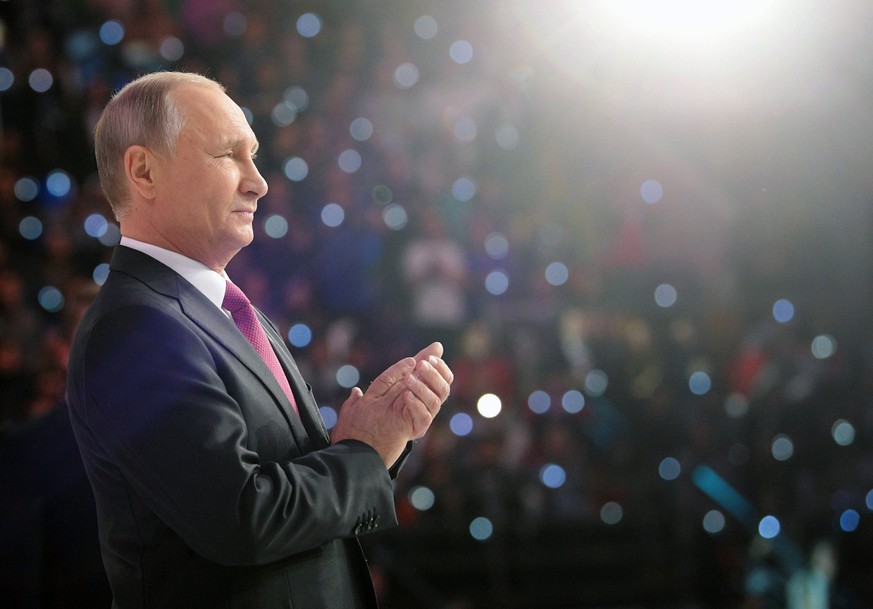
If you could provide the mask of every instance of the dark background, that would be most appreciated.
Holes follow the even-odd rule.
[[[437,336],[457,376],[452,396],[396,485],[401,528],[364,540],[385,607],[788,607],[788,580],[805,573],[814,544],[828,542],[839,560],[829,593],[833,608],[873,606],[870,557],[873,468],[870,330],[873,126],[872,5],[861,0],[759,2],[754,20],[731,24],[743,2],[727,4],[714,23],[681,26],[704,5],[665,0],[655,15],[634,12],[634,2],[508,1],[79,0],[72,2],[0,0],[0,502],[0,605],[11,607],[108,607],[109,596],[99,560],[93,503],[62,404],[67,350],[77,319],[97,289],[119,232],[97,183],[90,132],[110,94],[141,73],[161,69],[191,69],[217,78],[248,113],[261,143],[258,165],[271,186],[258,211],[255,242],[235,259],[228,272],[283,329],[329,420],[351,387]],[[476,407],[485,393],[500,398],[500,415],[487,419]],[[285,171],[294,156],[306,162],[305,177]]]

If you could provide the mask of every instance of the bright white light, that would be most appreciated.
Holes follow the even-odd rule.
[[[707,41],[727,36],[760,23],[771,14],[776,2],[763,0],[613,0],[605,4],[618,22],[643,33],[648,33],[665,39]]]
[[[502,406],[500,398],[494,394],[488,393],[482,395],[477,402],[477,410],[484,418],[494,418],[501,412]]]

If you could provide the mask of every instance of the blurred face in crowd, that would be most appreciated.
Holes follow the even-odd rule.
[[[185,255],[220,271],[240,249],[253,240],[253,221],[258,199],[267,193],[267,184],[253,163],[259,144],[241,109],[219,88],[185,84],[174,90],[173,97],[183,122],[174,151],[167,155],[156,155],[153,173],[154,195],[151,223],[160,236],[157,244]]]

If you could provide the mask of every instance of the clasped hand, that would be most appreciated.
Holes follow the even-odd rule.
[[[343,404],[332,434],[333,443],[349,438],[367,443],[376,450],[387,467],[393,465],[402,453],[407,442],[422,437],[426,432],[449,394],[453,373],[442,359],[443,347],[437,341],[424,349],[415,356],[402,359],[381,373],[363,393],[359,387],[353,388],[349,397]]]

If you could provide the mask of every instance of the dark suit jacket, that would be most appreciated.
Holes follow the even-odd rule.
[[[103,557],[117,609],[157,608],[331,608],[375,607],[375,596],[356,535],[396,523],[390,475],[373,448],[354,440],[331,445],[313,397],[274,326],[261,319],[292,385],[301,416],[295,414],[275,379],[230,318],[177,273],[143,253],[119,245],[114,254],[109,277],[79,326],[70,356],[68,400],[75,433],[96,499]]]

